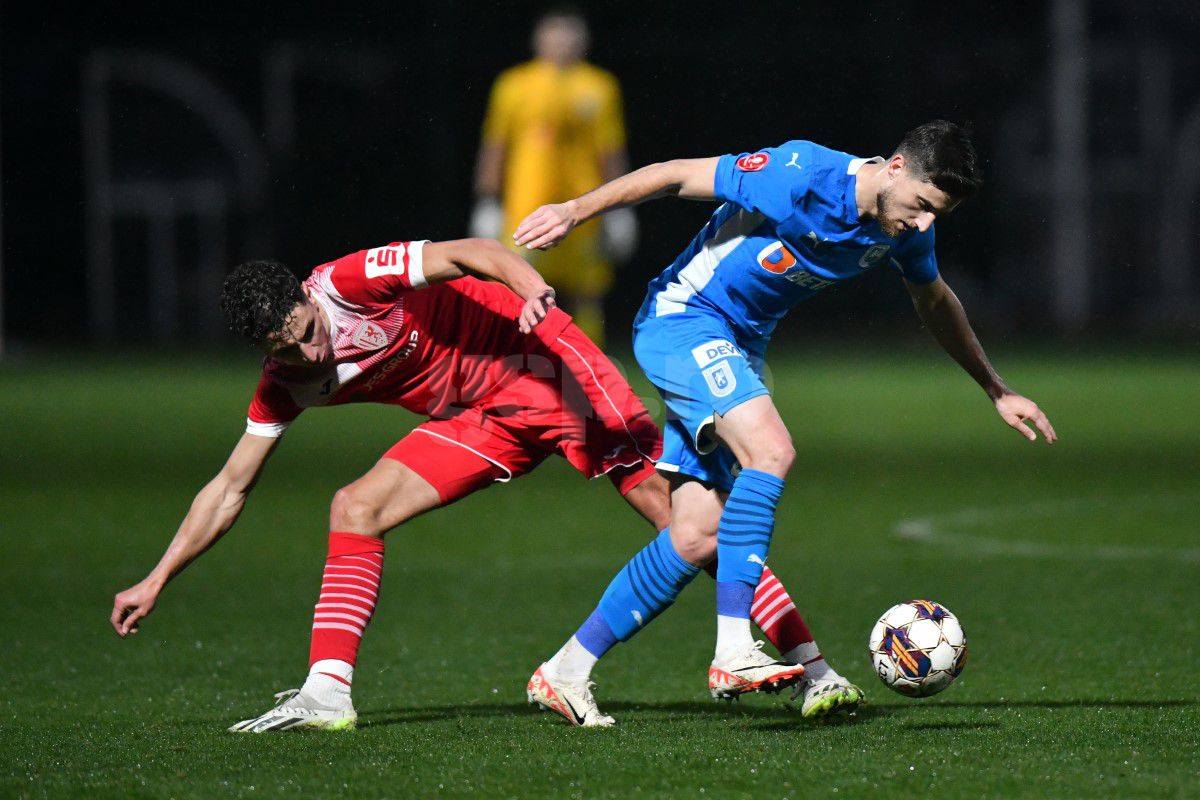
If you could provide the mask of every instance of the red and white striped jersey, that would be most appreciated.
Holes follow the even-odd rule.
[[[428,286],[425,280],[422,256],[425,241],[412,241],[359,251],[316,268],[304,283],[330,320],[334,354],[333,362],[315,369],[288,365],[268,357],[248,412],[247,433],[277,438],[305,408],[356,402],[397,404],[417,414],[439,418],[479,400],[517,376],[534,339],[519,333],[517,320],[523,304],[518,296],[502,285],[468,277]]]

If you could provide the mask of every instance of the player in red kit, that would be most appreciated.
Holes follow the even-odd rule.
[[[277,262],[251,262],[234,269],[223,288],[222,304],[234,330],[266,349],[263,372],[249,408],[246,430],[221,471],[201,490],[162,559],[143,581],[116,595],[110,623],[122,637],[137,631],[140,619],[151,612],[163,587],[233,525],[283,432],[307,408],[357,402],[392,403],[429,418],[392,447],[366,475],[335,493],[331,508],[328,558],[312,627],[309,676],[300,690],[282,694],[280,703],[264,715],[235,724],[230,730],[250,732],[299,728],[348,729],[356,725],[350,690],[360,641],[374,610],[381,581],[385,533],[409,519],[483,488],[527,473],[555,452],[589,478],[605,475],[631,506],[662,532],[670,516],[667,482],[653,470],[662,438],[643,405],[604,354],[554,306],[553,291],[527,263],[493,240],[461,240],[446,242],[402,242],[358,252],[317,267],[303,284]],[[763,612],[756,620],[780,649],[804,645],[820,657],[790,599],[768,570],[763,580]],[[549,671],[545,704],[580,726],[612,723],[597,710],[585,683],[579,687]]]

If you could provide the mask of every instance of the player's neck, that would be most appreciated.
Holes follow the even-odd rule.
[[[336,338],[336,332],[333,326],[333,321],[324,305],[312,291],[305,287],[305,293],[314,307],[316,308],[318,324],[323,325],[326,334],[331,341]]]
[[[333,321],[322,303],[318,302],[316,304],[318,309],[319,317],[325,328],[326,334],[332,343],[336,338],[336,331],[333,325]]]
[[[534,58],[540,62],[547,65],[557,71],[564,72],[571,70],[581,63],[583,59],[571,59],[565,60],[553,58],[546,56],[539,55]]]
[[[856,181],[855,192],[856,211],[860,220],[877,218],[878,204],[879,178],[885,165],[876,163],[865,163],[859,169],[854,177]]]

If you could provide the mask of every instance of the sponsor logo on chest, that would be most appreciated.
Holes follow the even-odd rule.
[[[405,344],[392,356],[375,369],[372,375],[363,386],[364,392],[370,392],[393,371],[412,355],[419,342],[419,332],[414,329],[410,334]]]
[[[821,290],[835,284],[835,280],[823,278],[815,275],[805,269],[801,268],[784,276],[787,280],[803,288],[815,291]]]
[[[757,260],[760,267],[774,274],[783,274],[797,263],[796,256],[784,246],[782,242],[777,241],[765,247],[758,253]]]
[[[781,242],[777,241],[761,249],[756,258],[759,267],[773,274],[782,275],[786,280],[809,290],[819,290],[834,284],[834,280],[822,278],[815,275],[803,268],[792,269],[798,264],[797,257]]]

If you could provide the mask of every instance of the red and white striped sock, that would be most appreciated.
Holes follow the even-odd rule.
[[[831,670],[825,662],[808,627],[785,588],[768,566],[763,573],[755,592],[751,610],[752,619],[786,660],[804,665],[809,678],[816,680],[826,677]]]
[[[329,549],[319,598],[315,608],[310,653],[310,675],[304,690],[319,701],[331,705],[342,699],[348,702],[350,686],[361,640],[375,609],[382,576],[384,545],[383,539],[353,533],[331,532],[329,538]]]

